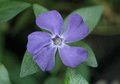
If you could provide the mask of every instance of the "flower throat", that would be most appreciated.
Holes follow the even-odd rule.
[[[62,45],[62,40],[63,42],[62,38],[58,37],[60,36],[56,36],[52,39],[54,44],[55,45],[59,46]]]

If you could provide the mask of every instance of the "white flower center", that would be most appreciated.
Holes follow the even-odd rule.
[[[63,39],[58,36],[56,36],[52,39],[55,46],[61,46],[63,42]]]

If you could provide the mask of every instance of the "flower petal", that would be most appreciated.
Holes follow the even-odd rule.
[[[31,33],[28,37],[27,50],[29,53],[33,55],[40,51],[40,49],[49,44],[50,44],[51,38],[50,34],[45,32],[35,32]]]
[[[86,49],[79,47],[71,47],[67,45],[65,45],[63,46],[58,49],[59,51],[60,57],[62,61],[65,65],[73,68],[77,66],[83,62],[87,59],[88,54],[86,50]]]
[[[77,14],[72,14],[68,17],[67,30],[64,32],[63,37],[65,38],[65,42],[71,43],[72,42],[78,41],[84,38],[88,35],[88,28],[86,24],[84,22],[81,16]]]
[[[47,46],[43,48],[42,47],[41,52],[40,50],[37,54],[33,55],[33,58],[34,60],[42,70],[43,71],[51,71],[53,68],[55,64],[55,54],[57,49],[53,47],[49,46]]]
[[[64,22],[60,14],[58,14],[60,13],[54,10],[52,11],[50,11],[42,14],[38,16],[38,18],[36,20],[36,24],[41,28],[49,31],[53,34],[54,34],[58,35],[62,33],[63,29],[62,28],[64,27],[62,27],[64,23]]]

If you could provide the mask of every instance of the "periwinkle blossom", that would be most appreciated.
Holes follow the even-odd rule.
[[[55,56],[57,49],[59,53],[59,55],[64,65],[68,66],[69,67],[74,68],[78,66],[78,65],[82,63],[87,59],[88,53],[86,49],[81,47],[76,47],[70,46],[67,44],[81,40],[87,36],[89,31],[88,27],[87,26],[84,22],[81,16],[77,14],[74,14],[74,13],[69,16],[67,20],[66,28],[64,28],[64,23],[63,19],[59,13],[58,11],[52,10],[53,11],[46,12],[42,14],[41,14],[37,17],[36,22],[37,26],[45,30],[50,31],[48,32],[44,32],[38,31],[31,33],[28,37],[27,51],[32,55],[34,60],[43,71],[50,71],[54,68],[55,64]]]

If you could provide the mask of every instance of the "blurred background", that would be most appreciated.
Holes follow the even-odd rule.
[[[87,43],[91,46],[96,56],[98,62],[98,66],[97,68],[93,68],[85,66],[80,70],[86,70],[86,75],[90,84],[120,84],[120,5],[120,0],[16,0],[19,1],[23,1],[28,2],[32,4],[37,3],[49,9],[50,10],[54,9],[59,11],[62,15],[64,18],[70,13],[75,10],[79,8],[92,6],[97,5],[104,5],[104,12],[100,21],[95,30],[85,39]],[[56,79],[56,76],[59,81],[63,81],[64,76],[60,74],[65,72],[61,69],[60,68],[59,73],[55,74],[54,74],[51,79],[50,76],[51,74],[47,72],[45,73],[40,72],[28,77],[22,78],[19,77],[20,68],[25,51],[26,51],[27,35],[34,31],[38,30],[38,29],[35,23],[35,16],[33,12],[32,7],[30,7],[19,14],[11,20],[7,22],[3,23],[0,24],[0,59],[7,69],[9,73],[12,84],[50,84],[50,82]],[[62,84],[64,83],[59,83]]]

